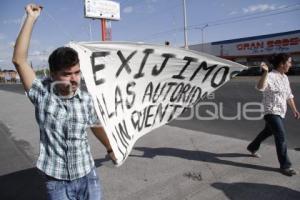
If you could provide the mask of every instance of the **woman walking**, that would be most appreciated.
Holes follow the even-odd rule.
[[[288,104],[292,111],[295,118],[299,120],[300,115],[296,107],[288,78],[284,73],[287,73],[292,63],[292,58],[286,54],[282,53],[274,56],[270,61],[274,68],[270,73],[268,67],[265,63],[261,63],[261,67],[263,71],[263,73],[257,85],[257,89],[263,92],[263,99],[264,113],[265,127],[257,136],[248,146],[247,148],[254,157],[261,157],[257,152],[259,148],[261,143],[269,136],[273,135],[275,140],[277,155],[280,165],[280,171],[285,175],[291,176],[299,173],[293,168],[287,153],[287,148],[286,133],[283,121],[284,120]]]

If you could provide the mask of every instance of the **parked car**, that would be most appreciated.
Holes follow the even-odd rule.
[[[286,74],[291,75],[300,75],[300,67],[292,67],[288,70],[290,71]]]
[[[238,76],[258,76],[262,74],[262,69],[260,67],[256,66],[248,66],[248,69],[245,70],[239,73]]]

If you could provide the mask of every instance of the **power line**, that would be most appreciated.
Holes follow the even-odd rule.
[[[270,13],[270,17],[272,15],[271,13],[286,9],[293,8],[295,8],[291,10],[287,10],[287,12],[292,11],[298,7],[300,6],[300,4],[291,4],[293,5],[288,5],[280,8],[269,11],[264,12],[262,13],[250,14],[241,16],[233,17],[222,19],[211,21],[210,21],[203,23],[195,25],[192,25],[188,27],[190,28],[202,26],[206,24],[209,24],[209,26],[213,26],[214,24],[221,25],[221,23],[223,20],[225,25],[226,21],[235,20],[237,19],[240,20],[243,18],[249,19],[248,18],[253,16],[253,17],[257,18],[259,16],[263,16],[263,18],[266,14]],[[280,11],[279,15],[281,13]],[[268,14],[267,16],[269,16]]]
[[[254,19],[261,18],[265,17],[270,16],[281,14],[295,11],[300,10],[300,8],[296,9],[294,9],[286,11],[284,11],[276,13],[266,15],[258,16],[254,16],[250,18],[242,19],[237,19],[231,22],[217,23],[209,25],[211,26],[216,26],[230,23],[234,23],[242,21],[250,20]]]
[[[198,29],[202,27],[203,25],[208,24],[208,26],[217,26],[232,23],[236,23],[238,22],[251,20],[265,17],[277,15],[295,11],[300,10],[300,8],[297,8],[300,4],[294,4],[296,5],[292,5],[288,6],[278,9],[270,11],[263,13],[255,14],[244,16],[237,17],[224,19],[212,21],[207,22],[195,25],[188,26],[188,30]],[[139,39],[140,40],[145,40],[149,38],[154,38],[160,35],[165,34],[176,32],[182,32],[183,30],[183,26],[176,28],[152,34],[146,37]],[[277,11],[284,9],[286,9],[289,7],[294,7],[294,9],[278,12]],[[277,13],[271,13],[269,12],[274,12],[276,11]],[[270,14],[265,14],[268,13]],[[227,20],[228,22],[225,21]]]

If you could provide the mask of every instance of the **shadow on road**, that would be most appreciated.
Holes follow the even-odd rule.
[[[233,153],[214,153],[202,151],[197,151],[180,149],[172,148],[157,148],[141,147],[137,147],[133,149],[144,152],[143,155],[131,155],[132,157],[136,157],[153,158],[156,156],[167,156],[178,157],[189,160],[201,161],[206,162],[220,164],[233,166],[237,167],[248,168],[258,170],[268,171],[279,172],[277,168],[262,166],[244,163],[227,160],[221,159],[222,158],[244,157],[251,157],[251,156],[247,154]]]
[[[300,198],[300,192],[295,190],[280,186],[266,184],[254,183],[245,183],[241,182],[233,183],[227,183],[218,182],[211,184],[214,188],[221,190],[228,198],[229,199],[233,200],[237,199],[250,200],[256,199],[273,200],[299,200]]]
[[[100,167],[104,165],[104,163],[109,161],[109,159],[103,158],[101,159],[96,159],[94,160],[95,166],[96,168]]]
[[[2,90],[8,92],[16,93],[25,95],[25,91],[22,85],[20,84],[0,84],[0,90]]]
[[[39,173],[37,168],[32,168],[24,170],[5,175],[1,176],[0,177],[0,199],[3,200],[46,200],[46,194],[44,184],[42,177]]]

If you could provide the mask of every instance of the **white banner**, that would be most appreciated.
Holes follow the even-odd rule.
[[[202,53],[183,49],[164,46],[130,43],[102,42],[83,43],[72,43],[69,45],[79,53],[81,70],[87,86],[88,91],[92,95],[97,113],[107,134],[118,162],[120,166],[129,155],[135,142],[142,136],[174,119],[181,114],[185,107],[190,107],[213,91],[219,88],[239,72],[245,68],[243,65]]]

